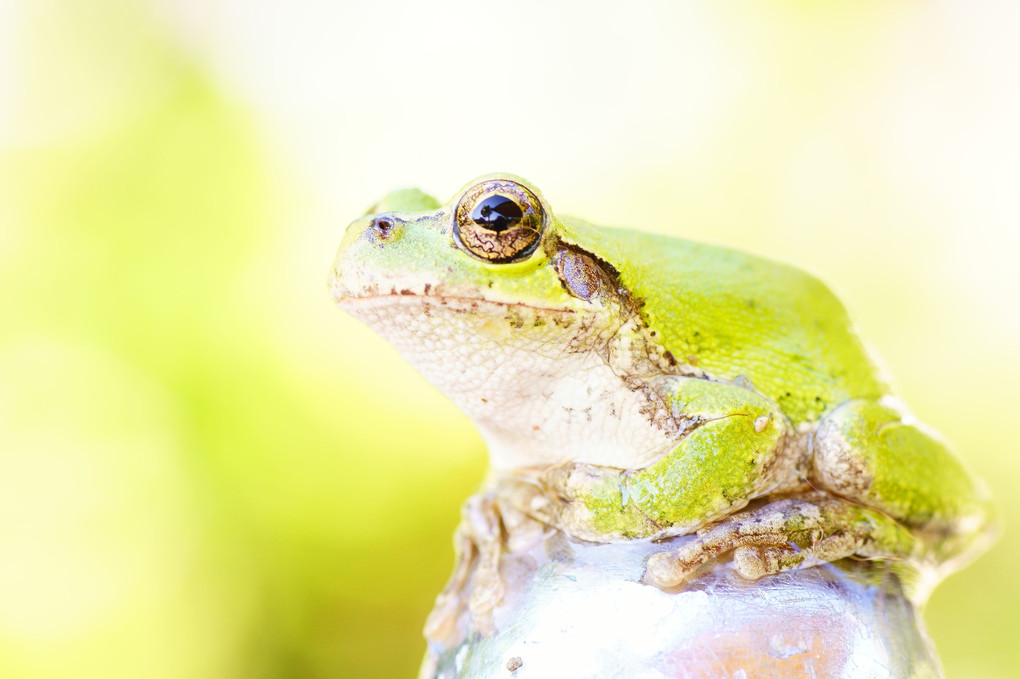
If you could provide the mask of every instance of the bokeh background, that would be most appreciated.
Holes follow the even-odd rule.
[[[937,589],[925,614],[949,677],[1008,677],[1020,666],[1020,546],[1008,530],[1020,524],[1020,455],[1015,453],[1020,375],[1020,131],[1020,5],[1013,2],[445,2],[253,2],[249,0],[1,0],[0,5],[0,676],[18,678],[410,677],[422,656],[421,622],[453,563],[450,539],[460,503],[483,478],[485,450],[468,422],[369,331],[330,306],[325,275],[345,224],[390,189],[417,184],[445,199],[478,173],[507,169],[534,180],[558,212],[737,246],[805,266],[838,289],[918,417],[944,431],[996,492],[1008,532],[990,553]]]

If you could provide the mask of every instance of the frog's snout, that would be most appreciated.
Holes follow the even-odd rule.
[[[328,284],[333,300],[338,303],[350,298],[363,296],[372,292],[385,275],[382,271],[385,267],[386,258],[380,248],[395,242],[405,230],[406,222],[391,212],[364,217],[353,222],[347,227],[334,259],[329,278]]]

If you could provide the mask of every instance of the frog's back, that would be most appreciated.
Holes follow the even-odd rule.
[[[877,398],[888,392],[851,325],[844,307],[825,285],[812,276],[794,267],[727,248],[648,233],[595,226],[576,219],[564,219],[564,238],[584,249],[600,253],[619,273],[622,285],[643,301],[642,312],[649,325],[657,330],[660,340],[679,362],[692,364],[718,378],[733,379],[742,376],[750,380],[754,388],[773,399],[795,424],[816,420],[821,414],[851,398]]]

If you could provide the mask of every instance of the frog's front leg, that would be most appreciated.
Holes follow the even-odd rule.
[[[811,440],[810,447],[812,466],[810,478],[815,487],[878,510],[902,523],[925,542],[925,556],[938,563],[962,554],[988,533],[991,508],[983,487],[937,437],[917,424],[907,421],[890,399],[879,401],[860,399],[842,404],[823,419]]]
[[[544,479],[550,495],[558,500],[559,527],[575,537],[602,542],[644,537],[662,537],[688,533],[717,518],[735,512],[753,498],[771,490],[788,477],[799,456],[795,446],[791,446],[787,421],[772,402],[749,389],[695,378],[672,378],[663,393],[677,420],[685,423],[684,432],[672,450],[641,469],[623,470],[573,462],[550,470]]]

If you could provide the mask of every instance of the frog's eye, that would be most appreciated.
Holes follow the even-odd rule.
[[[532,253],[540,241],[544,219],[544,212],[540,201],[530,190],[515,182],[504,180],[492,180],[477,185],[466,192],[456,207],[454,232],[459,243],[473,255],[492,263],[506,263],[523,259]]]

